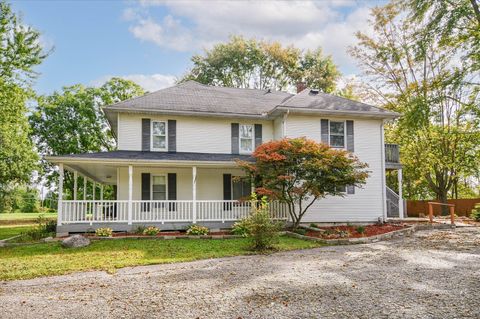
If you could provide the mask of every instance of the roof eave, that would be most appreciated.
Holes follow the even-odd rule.
[[[227,118],[235,117],[238,118],[268,119],[268,113],[262,114],[233,113],[215,112],[187,111],[168,110],[162,109],[141,109],[137,108],[133,109],[128,109],[107,107],[103,107],[103,111],[107,114],[108,112],[115,113],[145,114],[150,114],[154,115],[161,114],[169,115],[190,116],[214,117]]]
[[[62,156],[45,156],[45,159],[50,162],[56,164],[65,163],[63,164],[74,163],[99,163],[108,165],[115,164],[127,165],[131,164],[136,165],[144,165],[148,166],[161,164],[167,166],[179,167],[180,166],[184,167],[199,166],[230,166],[234,167],[239,165],[234,161],[195,161],[187,160],[183,161],[175,160],[167,160],[145,159],[115,159],[75,157],[69,156],[68,157]]]
[[[318,115],[339,116],[341,117],[350,116],[366,118],[385,119],[393,119],[397,118],[401,116],[401,114],[394,112],[378,112],[354,111],[346,110],[348,111],[338,110],[315,109],[309,108],[303,108],[284,106],[277,106],[267,114],[271,117],[276,117],[287,112],[292,113],[302,114],[309,115]]]

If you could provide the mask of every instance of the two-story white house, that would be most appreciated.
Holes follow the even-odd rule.
[[[352,152],[369,165],[370,176],[363,188],[347,187],[344,197],[333,197],[319,200],[304,217],[304,222],[375,222],[382,218],[403,216],[401,197],[386,187],[385,171],[389,169],[399,169],[399,183],[401,183],[401,169],[396,145],[384,145],[384,122],[396,118],[399,114],[376,107],[309,89],[294,94],[278,91],[213,87],[191,81],[108,106],[103,109],[117,139],[118,150],[109,152],[74,154],[46,157],[49,161],[58,165],[60,172],[58,214],[58,233],[77,232],[107,226],[117,230],[129,230],[140,225],[155,225],[164,229],[180,229],[194,222],[216,228],[227,227],[234,221],[247,215],[249,211],[248,203],[238,200],[252,193],[251,183],[240,178],[245,174],[236,164],[237,159],[250,160],[255,147],[266,141],[303,136],[336,148],[344,148]],[[77,180],[79,175],[89,182],[101,190],[99,198],[77,199]],[[73,172],[75,182],[73,200],[63,200],[63,177],[65,169]],[[103,200],[103,185],[116,185],[116,200]],[[271,206],[272,212],[279,218],[288,218],[284,205],[274,202]]]

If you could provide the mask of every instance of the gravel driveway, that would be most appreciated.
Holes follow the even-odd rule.
[[[425,231],[416,233],[413,237],[363,245],[327,247],[309,250],[280,253],[266,256],[245,256],[176,264],[125,268],[112,275],[101,272],[90,272],[54,277],[0,283],[0,318],[236,318],[480,318],[480,228],[462,228],[454,231]]]

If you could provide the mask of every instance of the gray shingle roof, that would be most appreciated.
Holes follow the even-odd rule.
[[[248,161],[254,160],[251,156],[247,155],[226,154],[204,153],[176,152],[156,152],[134,151],[118,150],[116,151],[104,152],[88,153],[53,156],[49,157],[49,160],[54,160],[55,158],[88,159],[101,159],[140,160],[155,160],[178,161],[214,161],[225,162],[234,161],[238,159]]]
[[[307,89],[293,96],[279,105],[281,107],[321,110],[347,112],[361,112],[381,114],[395,114],[387,110],[359,102],[333,95],[324,93],[317,91]]]
[[[157,91],[132,99],[120,102],[104,108],[104,110],[114,109],[117,110],[130,110],[159,111],[157,110],[200,112],[260,115],[269,111],[293,95],[287,92],[249,89],[244,89],[210,86],[204,85],[194,81],[188,81],[178,85]]]
[[[135,98],[104,107],[105,112],[110,122],[116,126],[116,112],[138,112],[142,113],[155,112],[163,113],[172,112],[178,112],[211,115],[217,114],[222,115],[265,117],[269,114],[273,117],[286,108],[295,110],[331,113],[340,113],[359,114],[363,116],[388,117],[397,117],[399,114],[366,104],[333,95],[307,89],[296,95],[281,91],[220,87],[204,85],[194,81],[188,81],[178,85],[157,91]]]

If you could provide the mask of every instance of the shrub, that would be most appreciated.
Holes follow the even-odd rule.
[[[356,229],[356,231],[360,234],[364,234],[366,229],[365,228],[364,226],[358,226]]]
[[[299,228],[294,231],[294,232],[301,235],[305,235],[307,231],[307,230],[303,228]]]
[[[317,224],[313,223],[312,222],[309,226],[312,228],[318,228]]]
[[[195,236],[202,235],[206,235],[209,233],[209,229],[206,227],[193,224],[195,225],[191,225],[187,230],[187,235],[191,235]]]
[[[480,221],[480,204],[476,204],[474,209],[473,209],[471,214],[470,216],[473,220]]]
[[[99,228],[95,230],[95,232],[96,236],[101,237],[111,237],[113,232],[111,228]]]
[[[258,206],[257,203],[256,195],[252,193],[252,198],[251,202],[252,212],[248,218],[249,232],[253,249],[258,250],[263,250],[272,248],[278,242],[279,232],[282,227],[282,223],[272,220],[268,207],[268,204],[265,197],[263,197]]]
[[[45,219],[41,214],[36,220],[36,226],[26,231],[21,234],[21,238],[18,239],[18,241],[23,242],[38,241],[41,239],[51,236],[55,236],[56,228],[57,224],[55,220],[49,220]]]
[[[137,226],[133,231],[134,234],[142,235],[146,229],[146,226],[142,225],[141,226]]]
[[[248,218],[244,218],[239,221],[235,222],[233,226],[232,225],[232,230],[231,230],[234,235],[240,235],[238,236],[248,237],[250,234],[249,230],[250,228],[249,222],[250,222]]]
[[[148,226],[143,230],[143,234],[145,235],[152,236],[156,236],[160,231],[157,227],[153,226]]]

